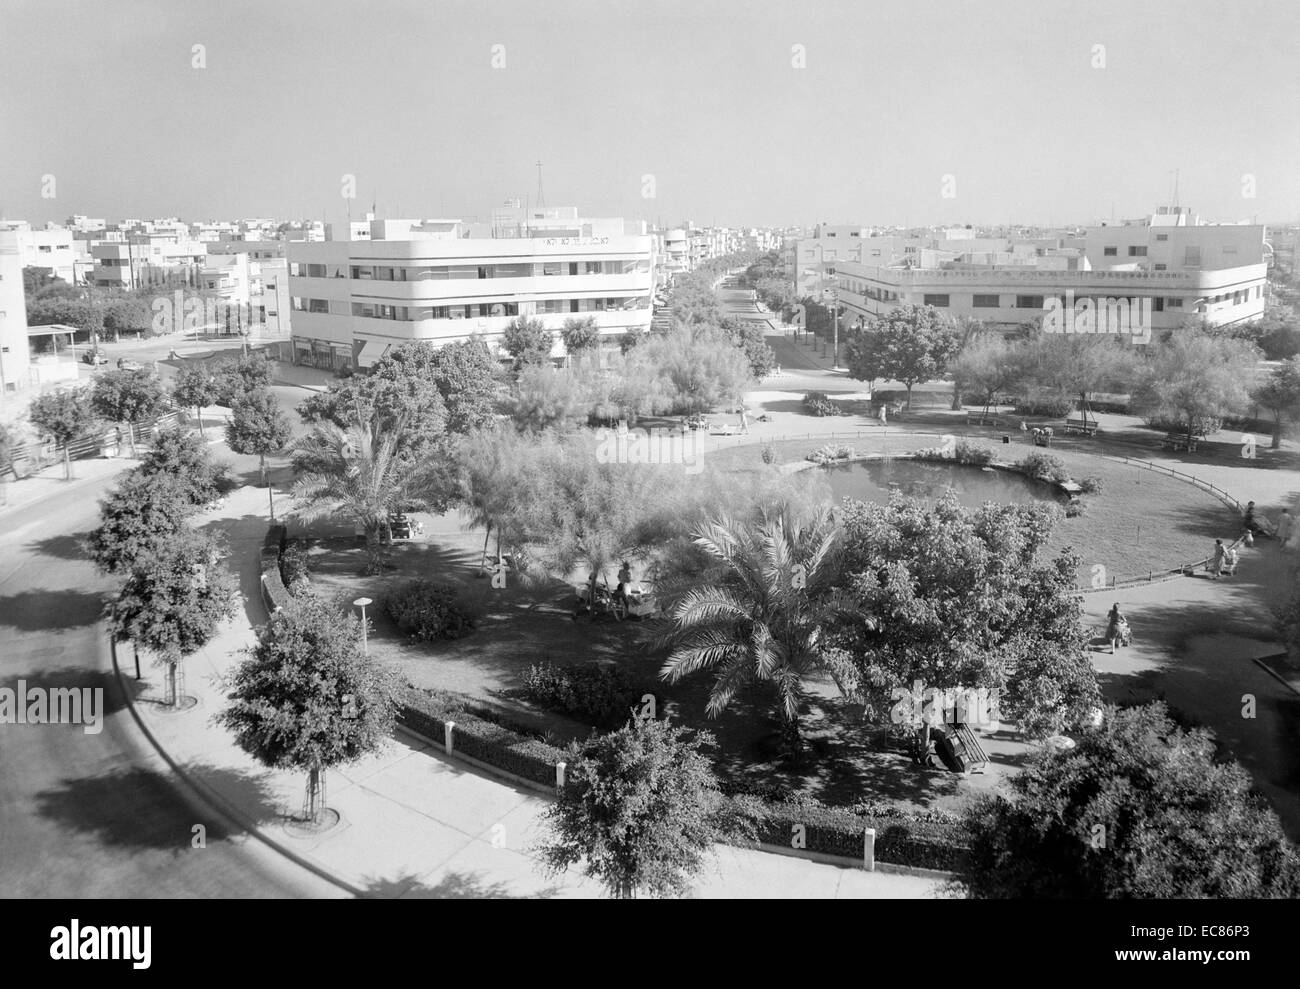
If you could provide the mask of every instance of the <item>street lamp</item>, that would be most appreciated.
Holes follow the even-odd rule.
[[[365,608],[373,603],[372,599],[362,597],[357,599],[353,602],[354,606],[361,608],[362,616],[362,631],[363,653],[368,655],[367,622]]]

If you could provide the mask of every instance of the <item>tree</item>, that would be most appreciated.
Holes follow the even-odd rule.
[[[397,456],[397,433],[383,434],[375,425],[364,421],[345,430],[330,422],[318,423],[292,444],[296,477],[292,515],[306,523],[327,516],[342,516],[357,524],[364,531],[367,553],[366,574],[382,573],[383,565],[380,537],[392,512],[429,505],[430,496],[416,465]]]
[[[959,409],[963,391],[969,390],[983,398],[985,415],[996,396],[1015,381],[1023,365],[1023,348],[1005,341],[1001,334],[976,335],[962,349],[949,365],[954,378],[954,403]]]
[[[509,410],[514,421],[522,427],[535,432],[550,428],[567,429],[586,419],[591,404],[580,376],[543,365],[526,365],[521,369],[514,385]]]
[[[853,379],[871,381],[881,378],[900,381],[907,389],[907,407],[909,411],[913,386],[932,380],[943,373],[948,362],[958,349],[960,339],[956,328],[934,307],[912,305],[895,309],[872,326],[850,334],[846,344],[846,361]]]
[[[316,594],[299,592],[290,605],[276,611],[258,633],[257,642],[226,680],[231,704],[217,715],[217,721],[232,732],[239,747],[268,768],[293,770],[308,773],[305,806],[308,820],[316,822],[324,805],[323,773],[328,769],[353,763],[383,747],[394,728],[396,679],[392,672],[371,662],[362,652],[360,619]]]
[[[1193,438],[1198,419],[1219,418],[1244,411],[1249,406],[1249,390],[1260,355],[1254,344],[1189,327],[1174,333],[1170,339],[1154,346],[1133,395],[1133,405],[1146,414],[1167,417],[1184,424],[1188,441]]]
[[[668,333],[654,336],[633,351],[636,359],[626,367],[629,374],[653,375],[663,381],[663,392],[670,401],[674,414],[695,414],[725,403],[739,403],[752,381],[749,364],[742,352],[732,344],[717,326],[704,325],[696,329],[677,323]]]
[[[153,554],[177,537],[193,507],[178,480],[166,475],[147,475],[137,468],[127,473],[115,489],[100,501],[100,526],[89,535],[88,546],[90,556],[100,570],[110,574],[129,572],[139,560]]]
[[[496,398],[500,385],[500,367],[481,337],[476,335],[467,340],[443,345],[432,352],[431,375],[442,396],[446,411],[446,430],[452,433],[465,433],[490,421],[494,415]]]
[[[29,408],[29,419],[43,434],[49,437],[64,451],[65,480],[71,478],[69,443],[89,432],[96,420],[89,389],[74,387],[44,393],[33,400]]]
[[[92,407],[99,416],[108,421],[127,425],[132,454],[135,455],[134,423],[156,414],[164,407],[165,395],[161,381],[150,371],[138,369],[134,370],[112,370],[104,372],[96,378],[91,393]]]
[[[132,332],[143,333],[151,329],[154,314],[148,296],[133,293],[118,296],[107,300],[103,306],[104,328],[118,341],[122,332]]]
[[[184,529],[150,553],[135,560],[111,611],[115,634],[154,652],[167,669],[167,703],[178,707],[177,674],[179,664],[209,641],[220,623],[232,616],[238,587],[234,576],[219,564],[225,551],[212,537]]]
[[[1252,391],[1251,396],[1256,403],[1271,412],[1273,416],[1272,449],[1279,449],[1285,421],[1300,418],[1300,356],[1293,356],[1287,361],[1272,369],[1267,379]]]
[[[282,449],[289,443],[292,433],[289,421],[281,409],[278,400],[269,390],[256,390],[237,398],[232,408],[231,417],[226,429],[226,443],[233,453],[258,456],[262,484],[267,487],[266,456]]]
[[[910,689],[916,680],[940,690],[987,688],[1005,692],[1000,708],[1030,737],[1051,734],[1086,721],[1098,700],[1096,678],[1086,652],[1079,601],[1072,593],[1078,560],[1067,552],[1043,563],[1036,558],[1060,514],[1057,508],[1038,505],[988,505],[965,511],[950,492],[933,504],[897,496],[887,505],[848,501],[841,513],[843,544],[837,583],[853,610],[874,620],[870,623],[854,622],[837,630],[834,645],[843,652],[854,688],[873,711],[885,710],[895,688]],[[926,726],[920,726],[915,755],[923,760],[929,743]]]
[[[97,306],[89,302],[74,298],[48,296],[35,299],[28,305],[27,322],[29,326],[63,324],[75,327],[78,332],[84,332],[93,342],[101,335],[104,327],[102,310]]]
[[[984,797],[969,809],[966,820],[972,844],[963,878],[970,896],[978,898],[1071,899],[1295,898],[1300,895],[1300,863],[1274,812],[1253,791],[1251,778],[1238,763],[1217,761],[1213,734],[1203,729],[1184,731],[1174,723],[1163,703],[1125,709],[1108,708],[1101,727],[1083,732],[1074,750],[1043,755],[1009,780],[1013,797]]]
[[[269,389],[273,379],[273,362],[265,355],[256,351],[233,358],[226,358],[215,363],[212,368],[217,404],[232,408],[239,397],[256,391]]]
[[[580,318],[569,317],[565,320],[561,332],[561,337],[567,353],[576,356],[599,345],[600,331],[599,327],[594,316],[588,316]]]
[[[201,436],[204,435],[202,412],[203,408],[216,403],[219,389],[215,377],[206,365],[201,362],[187,362],[181,364],[172,382],[172,399],[183,408],[194,408]]]
[[[353,375],[304,400],[297,408],[304,421],[311,423],[328,421],[345,430],[361,421],[370,422],[383,433],[396,431],[396,448],[402,459],[419,460],[446,431],[448,413],[436,376],[435,349],[426,342],[418,341],[402,345],[384,356],[367,373]]]
[[[519,515],[519,498],[536,486],[528,478],[534,446],[531,438],[508,426],[480,426],[460,439],[456,459],[455,500],[465,512],[470,526],[484,528],[483,561],[487,559],[488,540],[493,531],[497,532],[498,557],[504,540],[507,546],[516,547],[522,542],[523,534],[517,531],[503,532],[504,528]]]
[[[620,353],[625,355],[639,346],[648,336],[647,332],[636,326],[627,329],[619,339]]]
[[[837,613],[826,594],[834,576],[831,554],[836,534],[829,513],[820,512],[803,521],[784,505],[753,526],[725,515],[703,526],[694,540],[718,566],[682,597],[652,630],[656,647],[669,649],[660,676],[671,684],[696,671],[713,669],[715,676],[706,710],[710,718],[719,716],[743,688],[755,682],[769,682],[775,689],[783,737],[793,756],[800,752],[799,710],[807,677],[825,667],[825,633]]]
[[[514,359],[514,367],[516,371],[529,364],[541,364],[549,362],[554,339],[553,335],[541,320],[524,316],[518,316],[511,320],[503,331],[502,346]]]
[[[752,321],[726,318],[720,322],[721,329],[731,340],[734,345],[740,348],[749,364],[750,372],[754,379],[760,381],[772,371],[775,365],[775,354],[766,342],[762,328],[764,324]]]
[[[24,266],[22,270],[23,290],[27,297],[41,297],[43,293],[51,289],[58,291],[65,287],[74,292],[73,287],[62,279],[54,275],[52,267]]]
[[[962,394],[969,383],[964,376],[967,369],[958,360],[976,340],[991,339],[987,326],[980,320],[962,315],[956,322],[958,341],[955,353],[948,369],[953,378],[953,398],[951,411],[960,411],[962,407]],[[1004,339],[1001,334],[997,334],[996,339]],[[987,409],[989,403],[986,403],[985,414]]]
[[[688,894],[713,845],[726,836],[730,826],[709,760],[700,750],[713,739],[705,732],[692,738],[686,730],[657,720],[636,718],[619,730],[570,744],[564,787],[543,818],[550,829],[549,839],[537,849],[543,870],[554,876],[581,862],[585,875],[598,881],[612,898],[631,899],[642,890],[657,898]]]
[[[1136,352],[1111,335],[1040,332],[1029,340],[1023,353],[1025,375],[1031,384],[1054,396],[1077,398],[1080,415],[1087,419],[1090,394],[1109,388],[1119,390],[1127,386],[1136,365]]]
[[[141,463],[137,470],[146,477],[164,476],[176,480],[192,505],[205,505],[217,498],[227,474],[227,466],[213,462],[209,448],[201,438],[178,424],[155,432],[149,450],[141,459]]]

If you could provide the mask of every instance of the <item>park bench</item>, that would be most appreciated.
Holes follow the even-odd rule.
[[[996,426],[996,420],[991,416],[987,416],[977,413],[967,413],[967,426]]]
[[[1198,444],[1198,440],[1194,437],[1189,440],[1185,435],[1171,433],[1166,435],[1161,444],[1163,449],[1170,449],[1176,452],[1184,451],[1191,452],[1196,452]]]
[[[965,724],[958,723],[945,727],[943,736],[935,741],[935,752],[945,767],[952,771],[967,774],[974,772],[982,772],[989,760],[973,734]]]
[[[1078,433],[1090,437],[1095,435],[1099,430],[1099,425],[1095,420],[1081,419],[1068,419],[1065,421],[1064,428],[1067,434]]]

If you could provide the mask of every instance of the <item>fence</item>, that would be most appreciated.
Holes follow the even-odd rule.
[[[51,441],[37,444],[16,443],[9,448],[5,457],[0,463],[0,476],[11,471],[20,479],[63,461],[64,451]],[[107,429],[86,435],[70,442],[67,448],[68,459],[75,460],[101,455],[105,448],[118,446],[116,430]],[[141,441],[154,427],[163,428],[178,424],[181,420],[182,413],[176,410],[170,410],[158,415],[147,417],[132,423],[137,440]]]

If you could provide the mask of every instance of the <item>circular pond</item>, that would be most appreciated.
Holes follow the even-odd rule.
[[[1054,485],[1034,480],[1012,471],[985,469],[975,466],[904,459],[858,461],[826,468],[826,474],[836,502],[846,498],[884,503],[896,492],[909,497],[935,500],[948,491],[953,491],[962,505],[968,508],[977,508],[986,502],[1027,504],[1036,502],[1063,503],[1065,498]]]

